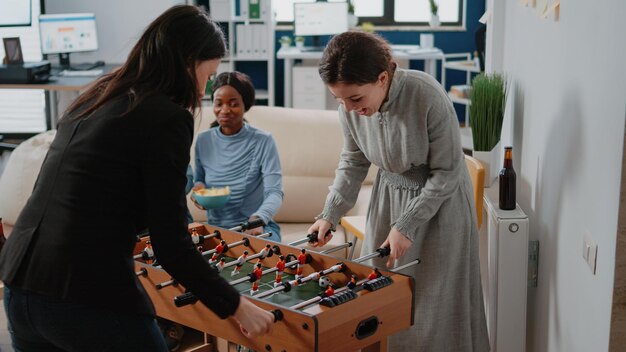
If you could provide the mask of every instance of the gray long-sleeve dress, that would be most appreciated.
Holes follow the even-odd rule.
[[[397,69],[393,77],[388,98],[379,112],[369,117],[347,112],[340,106],[340,119],[344,135],[344,145],[335,179],[320,217],[334,224],[354,205],[359,189],[371,163],[379,168],[368,211],[365,242],[361,253],[370,253],[384,242],[393,226],[414,242],[412,246],[395,265],[400,266],[419,257],[423,263],[403,270],[416,279],[415,310],[415,325],[391,337],[389,341],[390,351],[489,351],[489,344],[485,319],[478,253],[478,235],[471,182],[465,165],[455,111],[443,88],[435,79],[423,72]],[[383,268],[386,260],[376,259],[373,264]]]

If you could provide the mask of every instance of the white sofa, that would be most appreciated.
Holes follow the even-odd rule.
[[[332,183],[343,141],[336,111],[313,110],[302,110],[278,107],[255,106],[245,116],[251,124],[272,134],[277,142],[283,174],[284,198],[283,204],[275,219],[280,225],[283,242],[288,243],[302,238],[306,235],[308,227],[314,222],[314,217],[321,212],[329,187]],[[9,233],[27,199],[30,194],[45,155],[54,136],[54,131],[48,131],[24,142],[13,152],[0,181],[0,216],[5,226],[5,232]],[[365,182],[356,204],[348,215],[365,215],[375,172],[373,167]],[[196,120],[196,133],[205,130],[214,119],[211,107],[205,107]],[[345,243],[348,239],[343,228],[339,226],[332,241],[327,246],[335,246]],[[206,221],[206,213],[190,205],[194,219],[198,221]],[[337,251],[337,255],[346,255],[348,251]]]
[[[321,212],[329,187],[333,181],[343,143],[343,138],[336,110],[308,110],[278,107],[254,106],[244,115],[251,125],[271,133],[277,144],[283,175],[284,197],[282,207],[274,219],[281,227],[282,243],[289,243],[302,238],[307,234],[308,227],[314,222],[314,218]],[[375,177],[376,168],[372,167],[364,183],[355,206],[347,215],[365,215],[368,207],[372,184]],[[201,118],[196,121],[197,132],[204,131],[215,119],[211,108],[207,107],[202,110]],[[332,240],[327,246],[334,247],[350,240],[342,227],[338,226]],[[205,213],[190,205],[194,219],[198,221],[206,221]],[[337,251],[338,255],[344,255],[349,251]]]

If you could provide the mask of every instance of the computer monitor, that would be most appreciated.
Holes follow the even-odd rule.
[[[94,13],[75,13],[73,14],[43,14],[39,16],[39,25],[42,54],[59,54],[60,61],[60,65],[65,68],[71,68],[69,54],[76,52],[83,52],[94,51],[98,49],[98,42],[96,28],[96,19]]]
[[[3,1],[1,7],[2,5],[2,11],[0,11],[0,27],[31,26],[31,1]]]
[[[313,36],[313,47],[319,47],[319,36],[324,35],[333,35],[342,33],[348,30],[348,2],[315,2],[313,3],[294,3],[294,35],[299,36]]]

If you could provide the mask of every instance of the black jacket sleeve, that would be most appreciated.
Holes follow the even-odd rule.
[[[141,166],[146,207],[151,240],[157,260],[169,274],[198,297],[201,302],[222,318],[233,315],[239,304],[240,294],[211,267],[193,245],[187,229],[185,191],[187,166],[190,158],[189,154],[193,133],[193,118],[189,112],[181,111],[163,119],[149,129],[143,137],[142,162]]]

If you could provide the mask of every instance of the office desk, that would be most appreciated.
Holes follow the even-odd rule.
[[[322,51],[309,52],[293,47],[281,48],[277,53],[277,59],[285,59],[284,70],[284,107],[292,107],[293,102],[292,97],[292,88],[293,80],[292,71],[295,60],[320,60],[322,56]],[[437,67],[436,60],[443,60],[444,56],[443,52],[437,48],[420,48],[417,46],[402,46],[403,48],[396,51],[392,45],[394,58],[401,60],[424,60],[424,71],[436,78]]]
[[[75,92],[78,94],[101,76],[60,76],[52,75],[48,82],[36,83],[28,84],[24,83],[10,84],[0,84],[0,89],[43,89],[46,93],[46,107],[47,111],[46,122],[48,129],[55,129],[57,121],[59,117],[58,100],[58,92]],[[120,66],[118,64],[111,64],[96,68],[102,70],[104,74],[108,73]],[[53,68],[52,72],[60,72],[59,68]]]

